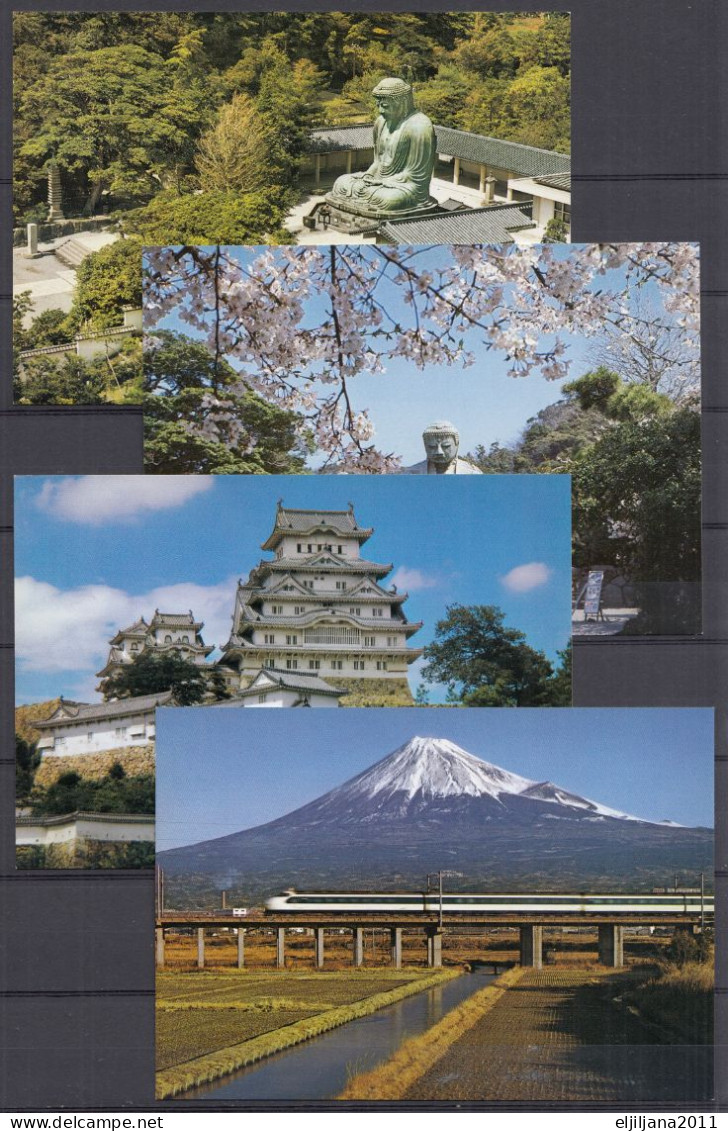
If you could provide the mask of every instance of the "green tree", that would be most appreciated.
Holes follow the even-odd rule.
[[[296,473],[304,470],[305,458],[297,435],[299,422],[294,414],[268,403],[256,394],[237,387],[238,374],[224,359],[216,359],[205,344],[171,331],[158,331],[151,339],[145,358],[145,467],[148,472],[164,474],[181,473]],[[188,425],[191,420],[201,425],[211,413],[218,421],[214,436],[191,435]]]
[[[292,200],[291,192],[271,183],[264,192],[211,191],[182,195],[172,191],[162,192],[147,206],[124,214],[123,223],[124,230],[137,236],[146,244],[173,245],[218,244],[238,245],[289,242],[291,236],[280,227]]]
[[[122,324],[124,307],[142,308],[141,241],[135,238],[126,238],[109,244],[85,258],[77,269],[74,299],[67,323],[77,331],[104,329]]]
[[[168,94],[169,80],[161,56],[130,44],[89,51],[78,51],[55,57],[43,76],[25,91],[19,110],[28,136],[21,148],[21,156],[42,165],[54,157],[65,174],[67,196],[69,186],[87,194],[86,211],[93,211],[104,191],[135,197],[152,196],[157,186],[151,174],[159,148],[165,143],[165,124],[158,116]]]
[[[36,789],[31,796],[33,816],[61,815],[79,811],[106,813],[141,813],[150,814],[154,812],[155,790],[153,775],[128,776],[117,762],[101,780],[83,779],[79,773],[72,771],[61,774],[54,783],[43,789]]]
[[[575,565],[587,568],[597,562],[611,562],[634,581],[698,581],[700,577],[700,416],[690,409],[678,409],[666,414],[619,422],[594,443],[576,455],[571,466],[574,515]]]
[[[73,332],[68,323],[68,313],[58,308],[52,308],[43,311],[34,317],[25,334],[24,349],[34,349],[73,342]]]
[[[232,100],[221,107],[214,125],[200,140],[196,156],[196,163],[202,189],[207,192],[258,192],[266,187],[268,180],[268,168],[266,135],[253,100],[246,94],[236,94]]]
[[[467,606],[456,604],[448,607],[445,618],[437,623],[433,642],[425,647],[424,654],[427,662],[423,670],[423,678],[446,684],[451,701],[459,701],[465,706],[540,706],[551,704],[553,667],[544,654],[528,645],[524,632],[504,626],[504,613],[495,606]]]
[[[41,405],[50,404],[101,404],[105,402],[109,376],[99,365],[91,365],[72,353],[64,355],[61,361],[53,357],[41,356],[23,363],[23,370],[16,380],[15,397],[16,403]]]
[[[268,148],[269,174],[274,184],[287,185],[295,183],[302,159],[308,147],[310,131],[317,115],[312,100],[314,94],[311,68],[291,64],[282,51],[271,42],[266,42],[261,51],[262,70],[257,100],[257,105]]]
[[[41,756],[36,743],[28,741],[16,734],[16,801],[21,802],[29,796],[33,786],[35,773],[41,761]]]
[[[112,699],[154,694],[171,690],[176,705],[186,706],[202,702],[208,691],[208,680],[206,672],[193,662],[185,659],[175,652],[167,652],[159,655],[147,650],[117,672],[103,680],[100,686],[105,699]]]

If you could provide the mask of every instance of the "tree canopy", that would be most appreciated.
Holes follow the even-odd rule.
[[[185,659],[175,652],[169,652],[158,655],[150,651],[145,651],[115,673],[102,681],[101,689],[105,699],[132,697],[171,691],[176,705],[187,706],[201,702],[208,693],[208,680],[206,672],[197,664]]]
[[[553,665],[542,652],[527,645],[525,633],[505,625],[503,612],[495,606],[467,606],[456,604],[447,608],[445,618],[437,622],[434,641],[424,648],[426,663],[422,675],[427,679],[447,685],[450,700],[466,706],[528,706],[567,705],[571,703],[570,682],[566,669],[559,681],[555,681]]]
[[[259,153],[259,134],[265,138],[266,188],[294,184],[311,125],[371,121],[371,89],[384,75],[397,74],[415,83],[421,109],[435,111],[438,124],[492,133],[501,138],[566,151],[569,146],[570,23],[564,14],[343,12],[189,13],[16,13],[14,17],[14,203],[17,222],[40,218],[49,163],[55,160],[61,168],[66,206],[77,213],[147,205],[163,190],[186,197],[198,190],[222,190],[220,154],[241,125],[239,109],[247,104],[251,154]],[[194,233],[206,244],[223,238],[203,228]],[[210,146],[216,147],[216,174],[211,175]],[[209,208],[198,217],[213,222],[215,212]],[[257,191],[255,176],[244,194]]]
[[[293,414],[249,391],[236,389],[237,373],[226,360],[211,353],[206,344],[172,331],[158,331],[148,339],[145,357],[145,463],[147,470],[159,473],[296,473],[304,470],[305,449],[301,435],[301,421]]]

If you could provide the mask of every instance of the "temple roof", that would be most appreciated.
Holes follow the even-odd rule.
[[[262,549],[274,550],[284,535],[298,534],[305,535],[317,531],[321,532],[330,531],[342,536],[355,536],[361,542],[366,541],[374,531],[370,528],[361,528],[355,518],[352,505],[345,511],[327,511],[318,509],[312,510],[284,507],[281,499],[277,508],[274,530],[262,545]]]
[[[417,218],[387,221],[382,226],[381,231],[386,238],[397,244],[483,244],[490,243],[505,244],[514,242],[510,232],[537,227],[522,205],[508,203],[475,209],[466,209]]]
[[[89,704],[63,700],[49,719],[34,721],[33,726],[38,729],[49,728],[67,722],[77,721],[81,723],[143,712],[168,703],[172,700],[172,691],[167,691],[150,695],[132,697],[98,704]]]
[[[437,152],[494,168],[507,170],[521,176],[538,177],[551,174],[568,172],[571,167],[571,160],[569,155],[446,127],[436,125]],[[311,150],[316,153],[369,149],[373,148],[373,126],[353,126],[331,127],[312,131]]]
[[[549,187],[569,192],[571,188],[571,173],[569,172],[556,173],[549,175],[534,178],[537,183]]]

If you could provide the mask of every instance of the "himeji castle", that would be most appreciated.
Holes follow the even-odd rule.
[[[351,504],[343,511],[309,510],[285,507],[282,500],[278,503],[273,530],[261,548],[274,553],[272,560],[262,560],[238,586],[233,617],[233,629],[219,664],[234,673],[237,686],[245,688],[262,668],[318,674],[332,684],[356,693],[367,701],[391,702],[395,695],[412,702],[407,676],[408,665],[420,656],[423,650],[408,646],[408,640],[421,626],[421,622],[409,623],[403,609],[408,595],[382,583],[394,566],[370,561],[361,556],[361,549],[374,531],[358,523]]]
[[[142,616],[133,624],[119,631],[109,640],[110,650],[105,666],[95,674],[103,680],[113,675],[144,652],[151,650],[158,655],[171,650],[184,659],[206,666],[206,658],[214,649],[214,645],[205,645],[201,635],[204,624],[195,620],[191,610],[187,613],[161,613],[157,609],[149,623]]]

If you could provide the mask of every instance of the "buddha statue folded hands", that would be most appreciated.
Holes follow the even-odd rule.
[[[388,78],[379,83],[373,92],[379,113],[374,126],[374,160],[366,171],[342,175],[335,182],[328,199],[334,205],[365,213],[399,213],[433,207],[436,203],[428,194],[436,156],[436,140],[434,128],[429,118],[415,109],[411,86],[400,79]]]

